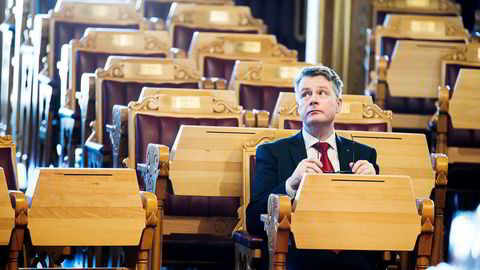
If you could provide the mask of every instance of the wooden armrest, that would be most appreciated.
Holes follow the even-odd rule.
[[[153,143],[147,145],[147,152],[146,156],[147,164],[146,172],[144,176],[145,190],[154,193],[157,197],[159,201],[165,199],[165,195],[169,173],[169,149],[166,145],[152,144]]]
[[[171,58],[178,58],[182,59],[187,58],[187,55],[185,51],[181,49],[173,47],[169,49],[169,54],[167,55]]]
[[[427,268],[430,264],[430,260],[432,252],[433,237],[434,229],[434,204],[432,200],[428,199],[417,200],[417,208],[421,217],[421,232],[418,241],[418,246],[417,267],[420,266]]]
[[[148,226],[155,227],[157,224],[156,216],[158,208],[156,195],[154,193],[141,191],[141,195],[143,207],[146,213],[146,225]]]
[[[12,206],[12,207],[15,211],[15,225],[18,226],[26,226],[28,222],[27,218],[28,214],[27,215],[29,206],[28,201],[24,193],[19,191],[9,191],[10,198]]]

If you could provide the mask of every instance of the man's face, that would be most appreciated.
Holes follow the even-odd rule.
[[[342,100],[336,97],[333,88],[332,82],[328,81],[324,76],[318,75],[320,76],[308,77],[304,77],[300,82],[298,89],[296,89],[296,97],[297,109],[304,125],[311,127],[319,127],[328,126],[333,123],[336,113],[340,112],[342,104]]]

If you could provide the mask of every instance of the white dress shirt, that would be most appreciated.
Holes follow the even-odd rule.
[[[320,159],[322,154],[317,151],[313,146],[318,142],[324,142],[328,143],[329,147],[327,151],[328,158],[332,164],[334,170],[339,172],[340,168],[338,154],[338,150],[336,142],[336,134],[334,130],[331,135],[325,140],[321,141],[317,138],[311,135],[303,128],[302,133],[303,137],[307,154],[307,158]],[[296,194],[296,190],[293,190],[291,186],[286,181],[286,188],[287,194],[290,198],[294,198]]]

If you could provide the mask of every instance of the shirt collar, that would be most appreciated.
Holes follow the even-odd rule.
[[[308,149],[318,142],[319,142],[319,139],[311,135],[304,129],[303,128],[302,133],[305,144],[305,148]],[[331,148],[332,147],[335,151],[337,151],[336,136],[336,134],[335,129],[332,133],[326,140],[325,140],[321,142],[327,142]]]

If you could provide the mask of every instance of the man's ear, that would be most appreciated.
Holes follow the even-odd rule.
[[[342,98],[338,98],[337,101],[337,109],[336,113],[337,113],[341,112],[342,108],[343,102]]]

